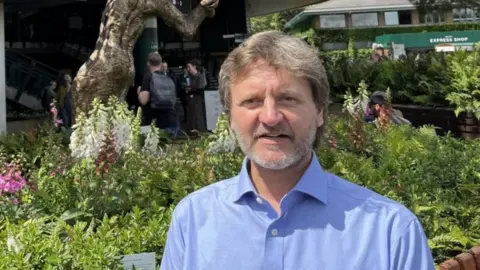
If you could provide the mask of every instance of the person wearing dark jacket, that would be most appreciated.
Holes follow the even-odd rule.
[[[205,110],[204,105],[203,91],[206,86],[206,79],[203,73],[199,72],[200,64],[198,60],[194,59],[187,63],[187,68],[189,75],[187,81],[186,89],[187,99],[188,97],[187,106],[187,131],[196,130],[200,132],[206,132]]]

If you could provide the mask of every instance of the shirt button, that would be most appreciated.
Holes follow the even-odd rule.
[[[278,234],[278,230],[276,229],[272,229],[271,233],[273,236],[277,236]]]
[[[259,197],[256,198],[257,203],[262,204],[263,200],[262,202],[262,199]]]

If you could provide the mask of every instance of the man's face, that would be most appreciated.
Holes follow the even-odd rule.
[[[160,71],[163,72],[167,72],[168,68],[168,63],[165,62],[161,64],[161,68]]]
[[[193,75],[197,73],[197,71],[196,67],[189,63],[187,65],[187,71],[191,74]]]
[[[70,84],[72,81],[71,76],[67,74],[65,74],[64,77],[65,82],[68,84]]]
[[[307,80],[295,77],[287,71],[282,69],[278,70],[271,66],[266,61],[259,61],[259,65],[238,79],[231,87],[231,127],[244,153],[254,162],[261,167],[278,170],[287,168],[298,163],[311,152],[312,145],[316,137],[317,128],[323,125],[323,111],[318,111],[313,100],[310,86]]]
[[[379,104],[372,104],[371,108],[372,112],[372,113],[376,119],[377,118],[380,116],[380,111],[382,110],[383,106]]]

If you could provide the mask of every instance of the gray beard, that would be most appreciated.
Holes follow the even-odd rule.
[[[309,131],[308,136],[303,143],[300,143],[294,147],[293,151],[290,156],[282,152],[283,156],[279,159],[275,160],[263,159],[253,151],[249,148],[252,143],[249,144],[239,132],[233,131],[238,142],[240,147],[246,156],[253,162],[259,166],[266,169],[273,170],[282,170],[293,166],[297,164],[306,156],[312,152],[313,148],[313,144],[315,140],[317,131],[316,122],[313,122],[311,126]],[[269,146],[268,150],[275,151],[280,151],[279,147],[275,146]]]

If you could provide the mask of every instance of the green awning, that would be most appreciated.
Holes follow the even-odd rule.
[[[391,46],[390,45],[392,41],[396,44],[404,44],[405,48],[433,48],[438,45],[462,45],[466,46],[476,44],[474,43],[480,42],[480,31],[453,31],[451,32],[433,32],[413,33],[391,34],[384,35],[376,37],[376,43],[381,45],[386,48]]]

